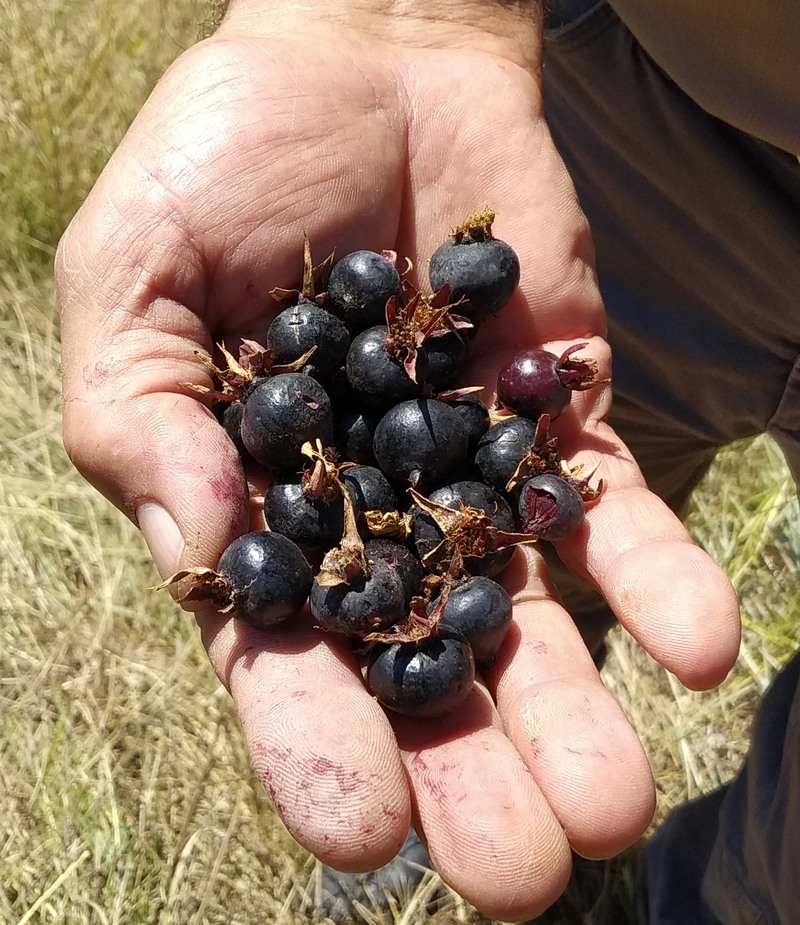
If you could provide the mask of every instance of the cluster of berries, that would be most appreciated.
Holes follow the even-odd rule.
[[[550,420],[566,408],[572,390],[591,387],[597,380],[593,361],[573,359],[580,343],[559,357],[542,350],[519,354],[499,373],[496,404],[490,409],[477,395],[483,386],[457,387],[478,325],[508,304],[519,282],[519,261],[511,247],[493,236],[491,210],[471,215],[433,255],[429,269],[431,296],[416,290],[398,269],[395,252],[358,251],[314,267],[306,240],[302,289],[272,291],[273,298],[289,303],[266,330],[266,347],[246,340],[237,359],[221,347],[227,365],[221,369],[205,358],[218,381],[215,390],[194,386],[217,403],[220,421],[242,454],[267,468],[272,478],[263,498],[267,529],[242,535],[225,550],[216,568],[180,572],[168,582],[192,578],[184,599],[205,599],[253,625],[267,629],[294,616],[308,603],[316,627],[348,636],[366,659],[365,682],[386,708],[413,716],[438,716],[460,704],[471,689],[477,668],[491,665],[510,625],[513,604],[497,580],[520,543],[563,539],[581,526],[585,504],[597,495],[577,469],[567,469],[548,430]]]

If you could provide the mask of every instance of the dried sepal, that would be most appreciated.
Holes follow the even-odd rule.
[[[414,489],[408,488],[409,493],[417,506],[432,518],[444,539],[420,558],[425,567],[449,573],[453,578],[464,572],[463,561],[472,558],[480,558],[513,546],[534,544],[537,538],[527,533],[517,533],[501,530],[483,510],[464,505],[459,509],[455,510],[426,498]]]
[[[415,290],[403,304],[399,304],[395,296],[388,298],[386,306],[386,346],[389,353],[403,363],[404,369],[413,382],[417,382],[416,364],[419,349],[431,338],[472,325],[467,319],[452,315],[449,300],[449,287],[445,287],[435,296],[425,296]]]
[[[457,388],[438,393],[436,397],[438,401],[449,402],[457,401],[485,390],[485,386],[476,385]]]
[[[219,611],[224,613],[232,610],[234,605],[231,587],[228,581],[218,572],[209,568],[193,568],[180,570],[149,590],[157,591],[166,589],[187,579],[191,579],[191,584],[186,591],[176,598],[177,603],[185,603],[197,601],[207,601],[212,603]]]
[[[462,223],[451,231],[451,235],[456,242],[488,240],[492,239],[492,225],[496,216],[495,211],[487,207],[472,214]]]
[[[395,511],[369,510],[363,512],[364,521],[370,533],[376,537],[395,539],[402,542],[408,538],[411,532],[411,518],[409,514]]]
[[[573,355],[587,347],[589,342],[581,342],[568,347],[561,355],[558,362],[558,378],[565,387],[578,391],[587,390],[601,384],[609,383],[610,379],[597,379],[598,368],[596,361],[590,358],[580,359],[572,359]]]
[[[195,350],[194,354],[208,370],[221,384],[221,390],[191,383],[183,383],[187,388],[218,401],[229,402],[238,401],[253,382],[258,379],[290,372],[297,372],[307,365],[317,349],[314,345],[297,360],[283,364],[273,364],[274,352],[252,340],[242,339],[238,360],[222,343],[216,344],[227,365],[218,367],[211,356],[200,350]]]
[[[313,264],[310,242],[308,236],[304,234],[303,253],[303,272],[301,289],[289,289],[275,286],[268,294],[277,302],[295,302],[302,298],[311,301],[316,301],[321,304],[324,300],[324,290],[334,261],[335,252],[331,252],[318,266]]]
[[[301,474],[301,488],[306,496],[327,503],[332,502],[342,490],[339,476],[341,469],[348,466],[340,467],[337,463],[335,450],[331,448],[325,448],[320,440],[316,440],[313,445],[309,440],[301,446],[301,453],[311,460],[311,465],[304,468]]]
[[[366,643],[420,643],[436,633],[450,593],[452,582],[448,579],[444,583],[435,604],[431,607],[426,597],[418,596],[411,598],[408,616],[405,620],[382,631],[372,632],[363,637]]]
[[[595,486],[591,486],[589,483],[591,479],[596,473],[600,466],[600,460],[588,471],[584,473],[584,465],[580,464],[571,468],[565,463],[564,468],[563,477],[575,487],[579,492],[585,504],[589,504],[597,500],[604,490],[604,482],[601,477]]]
[[[538,418],[533,439],[530,448],[520,461],[515,471],[505,486],[506,492],[511,492],[523,482],[536,475],[547,473],[559,475],[564,475],[564,462],[558,448],[558,442],[556,438],[550,436],[549,432],[550,416],[545,413]]]
[[[330,587],[342,584],[349,584],[363,577],[369,577],[370,571],[363,544],[358,531],[353,501],[348,490],[340,482],[344,508],[344,526],[343,535],[340,545],[325,554],[319,572],[316,577],[317,584],[324,587]]]

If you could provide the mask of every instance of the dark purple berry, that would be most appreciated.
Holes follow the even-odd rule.
[[[491,426],[479,440],[475,454],[475,462],[484,482],[496,490],[502,492],[522,461],[530,451],[536,434],[536,424],[525,418],[517,417],[501,421]]]
[[[370,466],[355,466],[342,469],[340,478],[350,494],[360,528],[360,515],[367,511],[375,511],[388,512],[398,510],[399,506],[397,495],[385,476],[378,468]]]
[[[488,210],[473,216],[455,231],[452,237],[434,252],[429,264],[429,279],[434,292],[446,285],[450,287],[450,302],[466,299],[466,303],[458,304],[456,311],[475,324],[500,311],[510,300],[519,283],[520,267],[517,255],[508,244],[492,236],[491,229],[494,213]]]
[[[476,662],[480,665],[492,664],[511,623],[513,606],[508,592],[497,582],[484,576],[473,576],[457,584],[449,593],[440,616],[440,626],[446,626],[459,632],[466,638],[473,650]]]
[[[515,530],[513,514],[507,502],[489,486],[481,482],[471,481],[460,481],[440,488],[430,493],[427,500],[455,511],[461,511],[467,508],[486,514],[495,529],[509,533]],[[497,576],[505,569],[514,553],[514,546],[494,550],[475,548],[469,544],[475,542],[476,538],[472,531],[464,531],[466,545],[457,544],[466,570],[473,575]],[[412,508],[412,534],[417,551],[421,561],[438,547],[449,534],[436,522],[435,516],[416,505]],[[483,537],[479,535],[476,540],[482,541]]]
[[[320,440],[325,447],[332,443],[332,415],[330,398],[316,380],[302,373],[284,373],[259,381],[246,399],[241,425],[242,440],[251,457],[276,472],[297,471],[305,460],[300,451],[304,443]]]
[[[264,516],[270,530],[286,536],[306,551],[325,552],[338,544],[343,536],[344,510],[341,493],[336,493],[330,498],[312,498],[304,489],[299,475],[290,475],[277,478],[266,490],[264,500]]]
[[[385,628],[405,617],[404,590],[399,575],[382,560],[376,560],[369,564],[369,575],[354,578],[351,582],[331,585],[321,585],[315,578],[311,588],[309,600],[311,612],[317,625],[325,630],[353,636],[362,635]]]
[[[497,382],[497,399],[503,406],[514,413],[536,420],[544,413],[553,419],[563,412],[569,404],[572,391],[587,389],[596,384],[597,367],[593,360],[571,360],[571,354],[587,345],[583,343],[572,346],[559,357],[543,349],[528,350],[518,354],[499,371]]]
[[[577,531],[584,521],[584,503],[579,490],[565,478],[549,473],[532,477],[521,486],[518,506],[522,529],[545,540],[554,541],[565,539]]]
[[[417,643],[377,644],[371,652],[366,678],[368,688],[383,706],[395,712],[411,716],[433,718],[451,711],[463,703],[473,686],[475,674],[475,663],[472,651],[465,638],[455,631],[445,628]]]
[[[298,546],[287,538],[279,534],[265,531],[257,531],[240,536],[228,546],[220,558],[217,571],[228,587],[233,613],[239,618],[256,627],[265,628],[279,624],[299,611],[307,600],[312,584],[312,570]]]
[[[267,333],[267,346],[273,353],[273,364],[287,364],[297,361],[313,347],[317,348],[302,371],[324,382],[344,364],[350,342],[350,336],[343,322],[311,299],[301,298],[296,304],[278,314],[269,326]]]
[[[464,370],[469,356],[469,350],[467,340],[457,331],[450,331],[428,338],[424,343],[421,348],[427,362],[427,373],[426,382],[436,391],[441,391],[455,386]]]
[[[365,541],[364,552],[368,560],[380,559],[398,574],[404,589],[404,602],[407,607],[413,597],[421,595],[424,571],[419,559],[405,546],[392,540],[381,538],[375,538]]]
[[[386,302],[393,296],[399,301],[402,297],[401,280],[393,261],[382,254],[367,250],[359,250],[344,256],[332,268],[328,282],[327,295],[331,307],[344,321],[351,332],[359,332],[373,326],[385,323]]]
[[[247,452],[241,437],[241,425],[244,409],[244,405],[242,401],[238,400],[222,403],[223,406],[220,410],[220,421],[225,431],[233,442],[241,457]]]
[[[383,415],[380,410],[360,408],[357,403],[334,413],[334,444],[342,459],[364,465],[376,465],[373,444],[374,432]]]
[[[368,406],[387,408],[402,401],[411,399],[419,395],[427,371],[424,353],[417,354],[416,371],[417,382],[413,380],[400,360],[391,353],[387,345],[387,326],[379,325],[364,331],[354,338],[346,357],[346,369],[348,381],[358,399]]]
[[[394,483],[410,483],[414,485],[429,485],[443,479],[467,458],[467,435],[459,415],[445,403],[427,399],[419,399],[400,403],[387,412],[376,429],[374,439],[374,453],[381,469]]]
[[[479,442],[490,426],[489,410],[484,402],[474,394],[459,395],[457,391],[453,393],[438,394],[437,399],[445,402],[459,414],[468,436],[468,452],[473,455]]]

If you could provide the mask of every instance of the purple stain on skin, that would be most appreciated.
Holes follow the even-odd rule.
[[[335,777],[339,790],[343,794],[351,793],[358,789],[360,782],[358,778],[358,774],[354,771],[347,772],[343,765],[320,756],[315,759],[312,763],[312,770],[316,775],[325,776],[331,774]]]
[[[85,366],[83,372],[83,378],[86,389],[93,390],[100,388],[110,376],[111,372],[111,368],[109,364],[99,361],[93,364]]]

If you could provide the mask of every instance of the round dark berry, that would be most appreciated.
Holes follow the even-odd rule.
[[[235,616],[258,628],[271,627],[298,613],[308,598],[313,578],[311,568],[297,545],[282,535],[266,531],[256,531],[244,535],[233,541],[222,554],[217,570],[229,587],[232,606]]]
[[[367,250],[359,250],[344,256],[333,266],[328,280],[327,295],[331,307],[344,321],[351,332],[358,332],[373,326],[385,323],[387,302],[393,295],[399,302],[402,297],[401,280],[394,263],[381,254]]]
[[[386,512],[398,510],[399,506],[397,495],[385,476],[378,468],[370,466],[354,466],[343,469],[340,476],[341,481],[346,487],[352,500],[357,519],[366,511],[377,511]]]
[[[304,550],[324,552],[334,547],[341,541],[344,523],[344,508],[341,494],[337,493],[329,500],[311,497],[304,491],[299,475],[289,475],[276,478],[264,493],[264,516],[270,530],[288,537]]]
[[[376,465],[373,447],[374,432],[383,415],[379,409],[363,409],[354,404],[334,414],[334,444],[342,459],[365,465]]]
[[[447,626],[461,633],[467,640],[473,650],[476,662],[480,665],[492,664],[511,624],[513,607],[509,593],[497,582],[484,576],[473,576],[461,582],[450,591],[440,617],[440,626]],[[429,609],[435,608],[436,602]]]
[[[554,541],[565,539],[577,531],[583,523],[585,514],[584,503],[579,490],[566,479],[552,473],[545,473],[527,480],[520,489],[518,507],[522,529],[545,540]]]
[[[474,238],[468,235],[457,241],[451,239],[440,246],[434,253],[430,261],[429,276],[431,286],[435,292],[445,285],[449,285],[451,302],[464,298],[468,301],[457,305],[456,311],[474,323],[480,322],[500,311],[510,300],[519,283],[520,267],[517,256],[511,247],[501,240],[476,234]]]
[[[563,385],[558,375],[559,357],[545,350],[530,350],[516,356],[499,371],[497,382],[497,396],[499,401],[512,412],[534,419],[545,413],[554,418],[563,412],[570,402],[571,390]]]
[[[341,320],[312,300],[301,298],[297,303],[278,314],[269,326],[267,333],[267,346],[273,353],[273,364],[288,364],[298,360],[312,348],[316,348],[303,372],[325,382],[344,363],[350,343],[349,332]]]
[[[479,440],[475,454],[475,462],[484,481],[496,490],[502,492],[522,461],[532,448],[537,425],[525,418],[517,417],[501,421],[491,426]]]
[[[400,403],[387,412],[376,428],[374,439],[374,450],[379,466],[392,482],[416,485],[428,485],[443,479],[467,458],[467,435],[459,415],[445,403],[429,399],[419,399]]]
[[[287,373],[260,380],[246,399],[241,424],[242,441],[252,457],[275,472],[298,470],[305,460],[300,451],[305,442],[320,440],[325,447],[332,443],[332,415],[330,398],[316,380],[302,373]]]
[[[421,595],[424,572],[422,565],[417,557],[405,546],[392,540],[381,538],[373,538],[365,541],[364,552],[368,561],[380,559],[398,574],[404,589],[404,602],[407,607],[413,597]]]
[[[405,615],[404,590],[399,575],[382,560],[376,560],[370,563],[368,576],[354,579],[350,582],[324,586],[315,579],[311,588],[309,600],[311,612],[317,625],[324,630],[355,636],[382,629],[402,620]]]
[[[379,325],[364,331],[354,338],[346,357],[346,369],[348,381],[358,399],[368,406],[386,408],[419,395],[427,372],[425,356],[421,351],[417,356],[416,371],[417,382],[413,380],[406,370],[402,362],[390,352],[387,346],[387,326]]]
[[[438,395],[439,400],[443,401],[458,413],[465,427],[468,438],[468,452],[473,455],[480,440],[487,431],[490,425],[489,411],[485,403],[474,394],[468,394],[461,396],[457,394],[452,397],[445,395]]]
[[[366,677],[368,688],[383,706],[395,712],[411,716],[432,718],[440,716],[460,706],[472,689],[475,675],[475,665],[473,653],[465,638],[457,632],[445,628],[418,643],[377,644],[371,652]]]
[[[589,389],[598,384],[596,362],[591,359],[573,358],[573,354],[585,347],[586,342],[570,346],[560,357],[542,349],[531,349],[518,354],[499,371],[497,382],[497,397],[499,402],[512,412],[537,420],[543,413],[555,418],[565,410],[570,401],[572,391]]]
[[[427,373],[426,382],[436,391],[441,391],[455,386],[464,370],[469,356],[469,350],[467,340],[457,331],[449,331],[440,335],[429,337],[423,344],[421,349],[425,356],[427,363]]]

